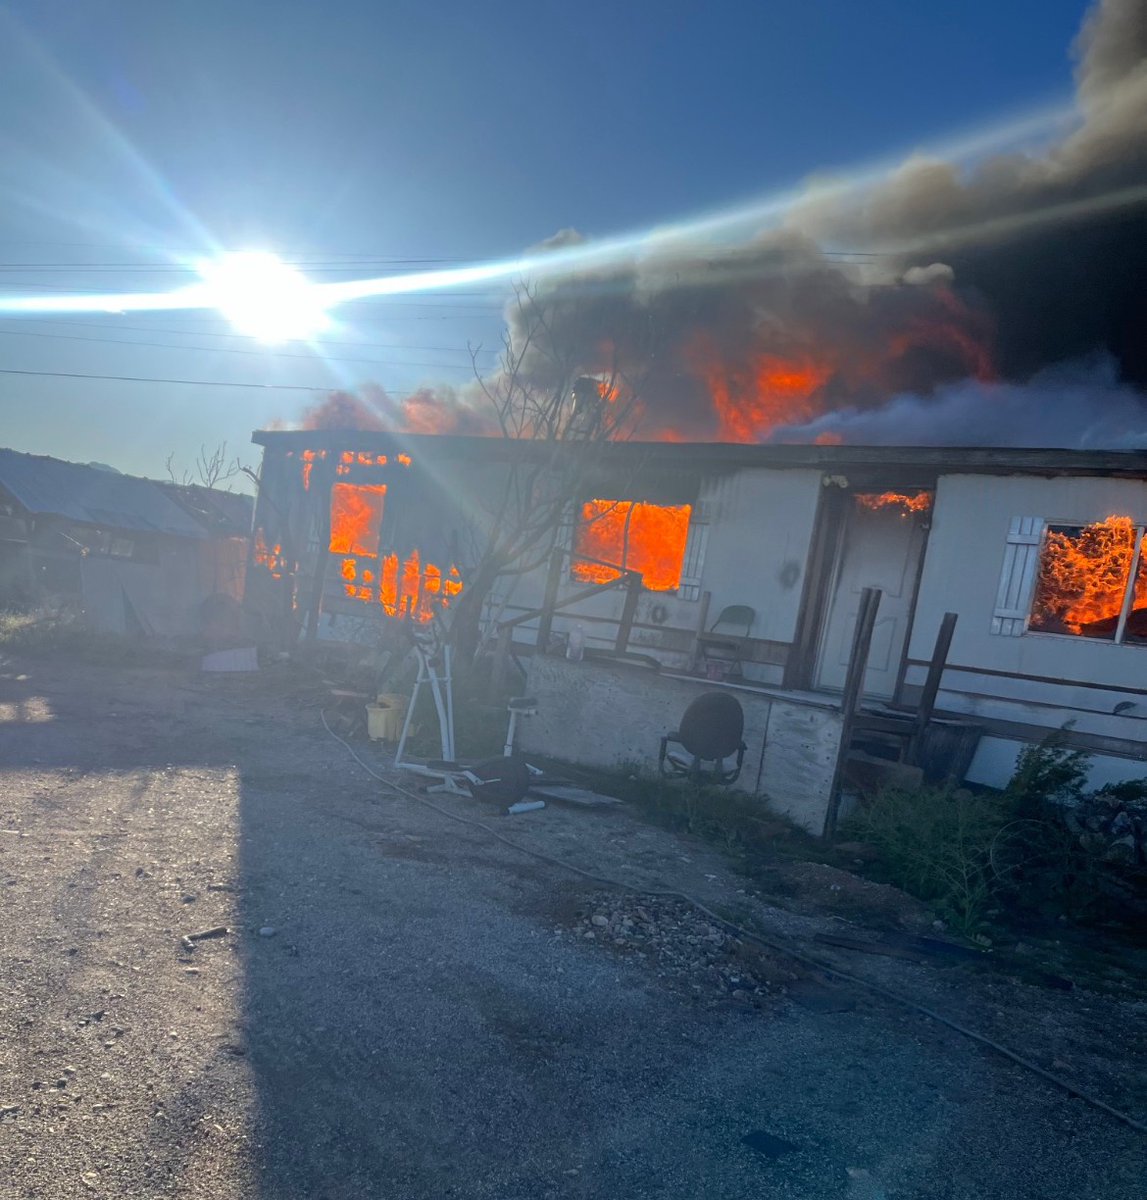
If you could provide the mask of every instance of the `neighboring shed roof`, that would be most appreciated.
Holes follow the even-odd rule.
[[[80,523],[137,532],[149,532],[199,539],[208,536],[204,528],[151,481],[92,466],[0,449],[0,483],[29,513],[58,515]]]
[[[193,484],[179,484],[157,481],[159,487],[211,533],[218,536],[249,536],[253,521],[254,499],[251,495]]]

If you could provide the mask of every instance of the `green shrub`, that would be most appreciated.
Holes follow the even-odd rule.
[[[1064,748],[1061,732],[1025,749],[1005,793],[1015,817],[1007,828],[996,856],[999,891],[1012,904],[1048,915],[1065,915],[1077,920],[1117,919],[1140,916],[1147,911],[1147,873],[1133,846],[1124,858],[1112,853],[1114,839],[1106,816],[1126,808],[1147,818],[1147,783],[1138,779],[1109,784],[1090,792],[1085,789],[1088,755]],[[1130,818],[1126,819],[1127,829],[1134,828]]]
[[[918,790],[889,789],[876,796],[847,821],[848,836],[868,842],[879,854],[879,863],[886,880],[934,906],[939,914],[962,933],[973,933],[982,926],[986,913],[994,903],[995,871],[992,858],[1000,836],[1010,821],[1010,807],[999,798],[960,790],[925,788]]]
[[[1147,784],[1132,780],[1089,792],[1086,788],[1088,756],[1064,746],[1062,731],[1022,751],[1013,778],[1002,793],[978,794],[962,789],[889,790],[871,799],[848,822],[849,835],[869,843],[876,850],[878,872],[888,881],[929,903],[960,932],[974,933],[992,910],[1000,907],[1047,916],[1065,915],[1077,920],[1133,918],[1147,911],[1147,871],[1133,848],[1116,857],[1103,818],[1125,806],[1142,806],[1147,800]]]

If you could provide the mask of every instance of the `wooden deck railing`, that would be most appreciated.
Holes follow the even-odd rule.
[[[537,618],[539,622],[536,643],[537,648],[543,651],[549,643],[554,613],[570,607],[596,595],[613,590],[625,589],[626,594],[613,651],[618,655],[626,653],[643,585],[643,575],[579,555],[578,560],[596,563],[620,571],[616,578],[581,589],[559,600],[557,596],[569,551],[559,548],[551,556],[542,606],[523,612],[498,624],[490,686],[491,697],[499,694],[504,686],[506,669],[512,653],[513,635],[516,628]]]

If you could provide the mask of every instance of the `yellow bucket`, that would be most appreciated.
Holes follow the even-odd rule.
[[[409,698],[400,694],[379,694],[376,703],[367,705],[368,735],[372,740],[397,741],[401,735],[402,726],[405,719]]]

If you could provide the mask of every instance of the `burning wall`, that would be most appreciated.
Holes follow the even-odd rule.
[[[411,467],[411,457],[403,452],[392,456],[355,451],[328,454],[325,449],[306,449],[298,453],[288,449],[283,460],[285,472],[296,475],[303,493],[320,502],[329,493],[329,536],[326,547],[342,598],[380,607],[389,616],[428,622],[439,608],[447,606],[463,590],[462,578],[456,565],[438,566],[418,545],[400,553],[386,542],[384,533],[391,483],[376,481],[384,470]],[[255,533],[253,558],[276,581],[289,581],[294,602],[294,579],[299,567],[288,559],[280,540],[272,541],[262,526]],[[284,509],[278,503],[262,515],[281,523]]]

